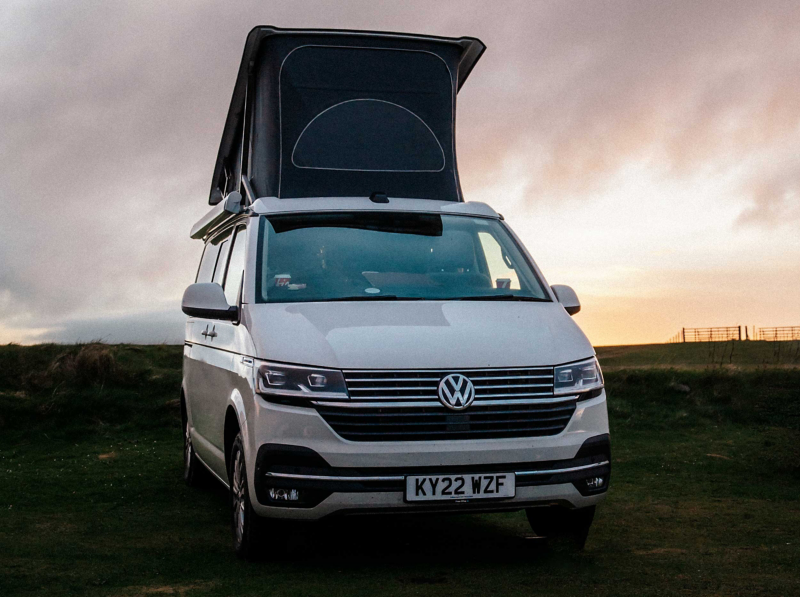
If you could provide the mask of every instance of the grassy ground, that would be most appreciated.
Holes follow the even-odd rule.
[[[578,555],[543,553],[531,536],[523,513],[475,516],[344,519],[302,529],[286,544],[292,555],[278,562],[243,563],[231,552],[226,493],[215,486],[192,490],[181,483],[181,440],[175,396],[180,380],[181,347],[120,347],[0,346],[0,595],[47,594],[131,595],[148,594],[227,595],[504,595],[508,594],[591,595],[800,595],[800,370],[759,368],[648,369],[642,357],[607,373],[613,449],[612,490],[600,508],[585,551]]]
[[[708,342],[597,347],[597,353],[604,369],[640,367],[652,368],[657,367],[665,368],[674,367],[697,369],[711,367],[742,368],[776,367],[787,368],[800,368],[800,341],[771,342],[761,341],[729,341],[727,342]]]

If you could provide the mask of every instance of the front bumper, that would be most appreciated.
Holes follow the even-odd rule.
[[[591,506],[602,500],[607,489],[610,472],[610,448],[605,397],[605,392],[599,397],[580,403],[566,429],[556,436],[529,438],[458,441],[384,442],[355,442],[342,439],[325,422],[314,409],[279,405],[256,398],[257,408],[251,420],[249,466],[254,509],[262,516],[313,520],[333,515],[381,512],[451,512],[516,510],[524,507],[557,503],[572,508]],[[408,503],[404,499],[405,477],[409,475],[434,474],[489,473],[493,472],[516,473],[516,497],[501,500],[478,499],[467,502],[447,501]],[[268,489],[297,489],[302,499],[293,502],[272,500]],[[588,490],[584,479],[600,475],[607,480],[599,490]]]

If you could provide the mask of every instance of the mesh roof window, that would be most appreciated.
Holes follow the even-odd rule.
[[[419,116],[400,105],[376,99],[357,99],[343,102],[329,108],[317,115],[305,128],[298,139],[292,155],[292,163],[299,168],[338,170],[427,172],[437,172],[444,169],[445,161],[444,151],[432,131]]]
[[[452,78],[445,62],[434,53],[376,48],[305,46],[293,51],[283,64],[280,77],[281,113],[284,151],[290,153],[291,165],[301,169],[378,172],[441,172],[445,167],[445,152],[435,131],[450,131],[452,126]]]

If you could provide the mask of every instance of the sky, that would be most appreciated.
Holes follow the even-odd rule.
[[[207,197],[218,146],[247,32],[256,25],[384,30],[479,38],[489,47],[458,96],[457,153],[465,199],[490,203],[521,237],[550,284],[571,284],[584,307],[575,319],[595,345],[664,342],[683,327],[800,325],[800,16],[800,3],[763,0],[490,2],[454,1],[204,1],[139,2],[3,0],[0,24],[0,342],[182,342],[183,324],[179,298],[194,276],[203,245],[189,238],[190,226],[208,210]]]

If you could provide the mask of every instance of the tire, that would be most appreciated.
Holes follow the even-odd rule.
[[[530,525],[535,534],[546,539],[549,548],[559,551],[580,551],[584,548],[595,513],[595,506],[571,510],[563,507],[551,506],[550,507],[528,508],[526,514]]]
[[[232,526],[234,550],[240,558],[250,560],[255,559],[263,554],[263,547],[261,543],[262,527],[262,520],[254,511],[250,500],[244,449],[241,434],[238,433],[232,444],[229,463],[230,489],[232,512]]]
[[[182,415],[183,428],[184,450],[183,454],[184,458],[184,480],[187,485],[195,487],[200,485],[203,479],[205,472],[203,465],[199,461],[193,447],[187,416]]]

